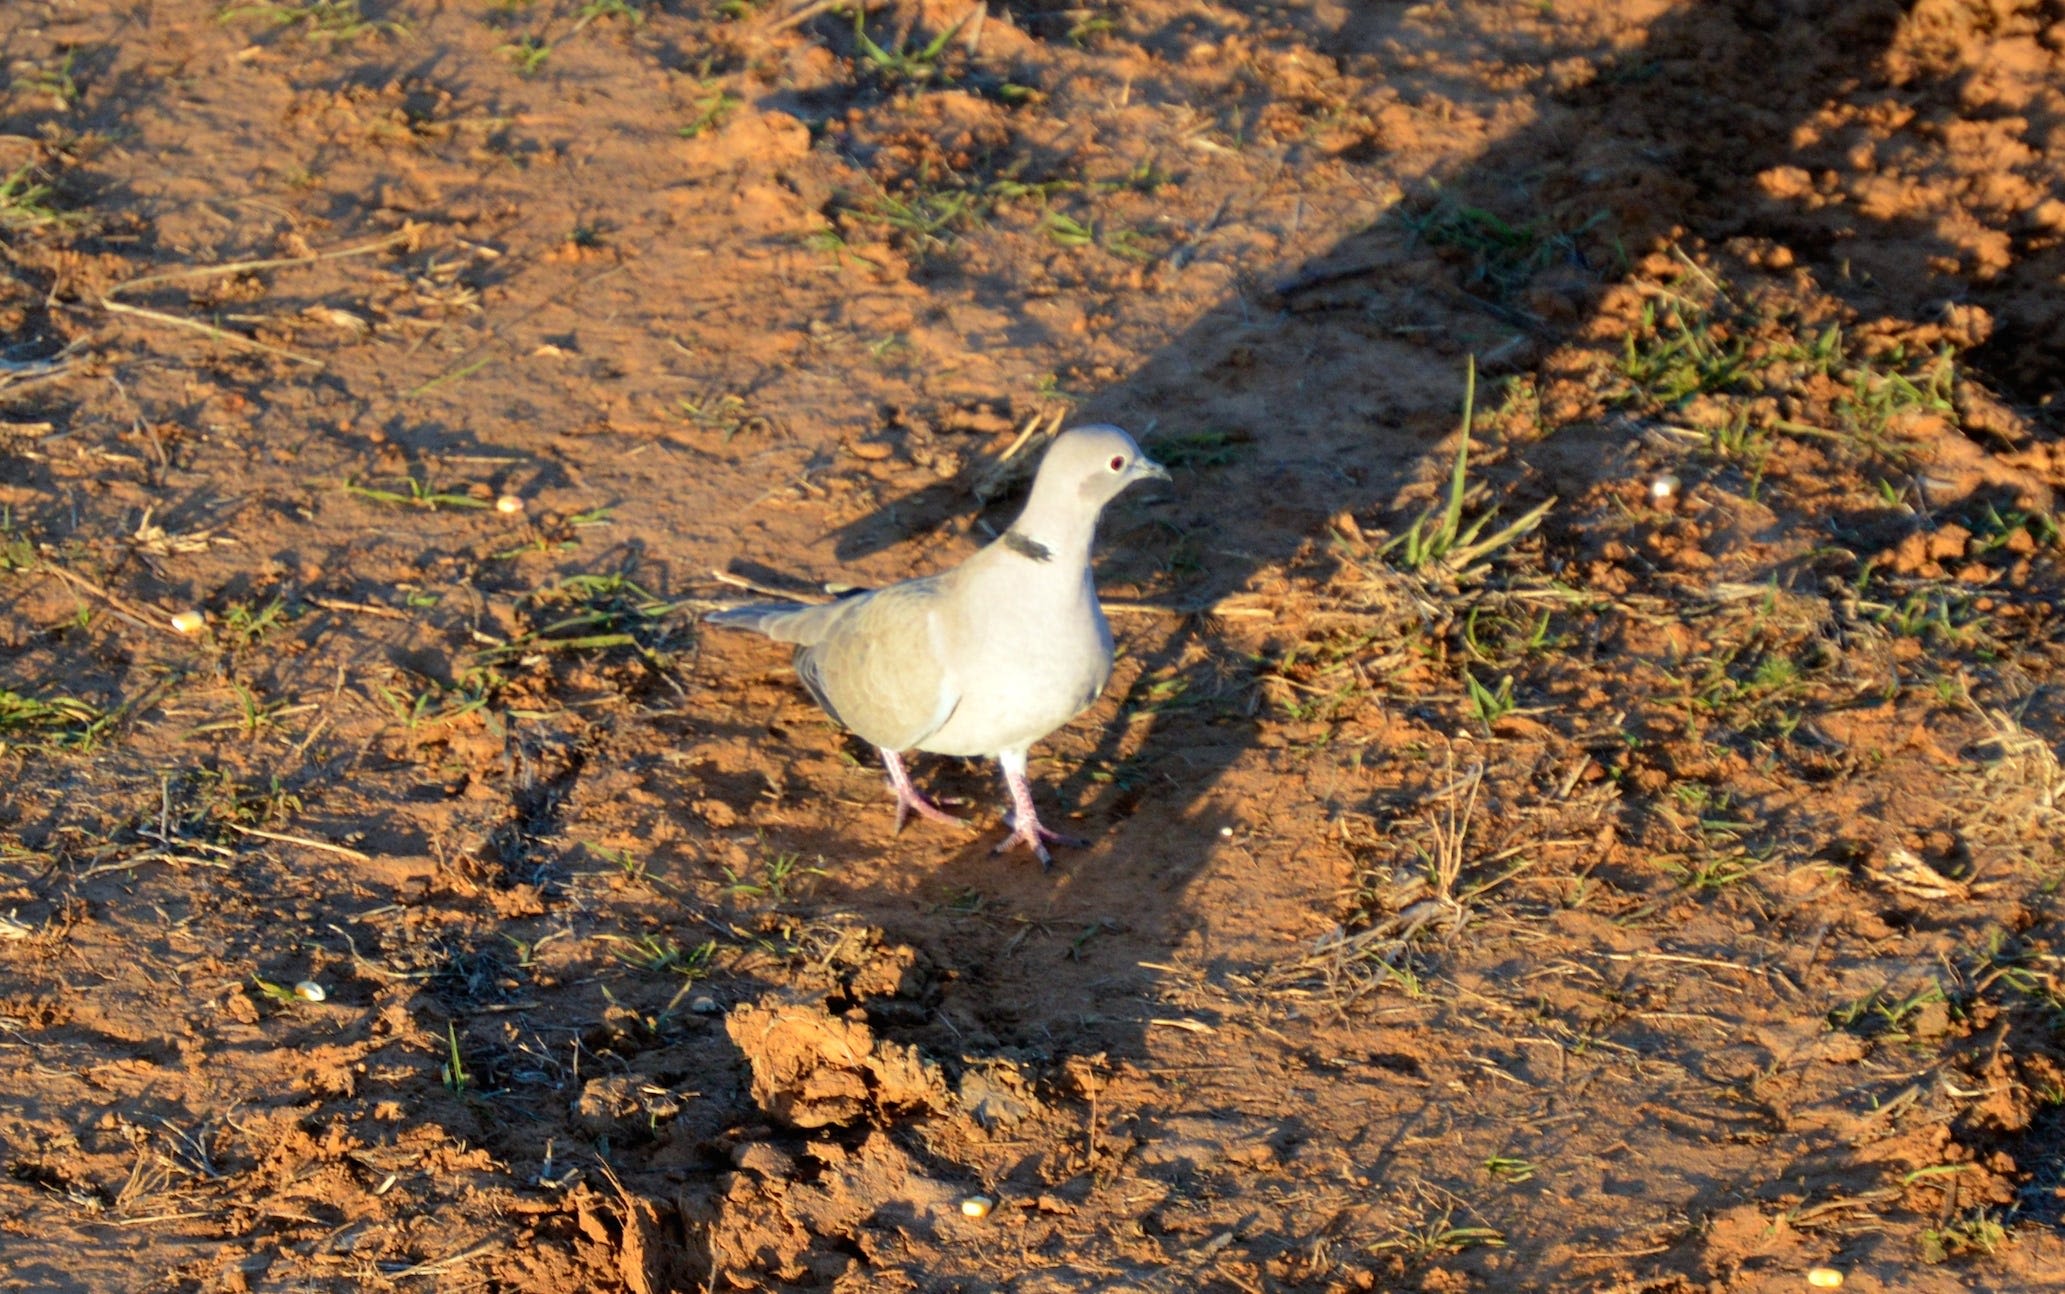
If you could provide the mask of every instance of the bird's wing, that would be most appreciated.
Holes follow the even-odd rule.
[[[794,668],[812,695],[834,719],[873,744],[893,750],[907,750],[933,732],[951,715],[960,695],[947,667],[942,617],[943,589],[938,578],[926,578],[850,595],[828,604],[762,603],[709,613],[706,623],[753,630],[775,640],[798,644]]]
[[[828,619],[814,640],[798,649],[795,668],[807,687],[833,717],[867,741],[889,750],[908,750],[943,725],[958,703],[961,693],[948,665],[941,613],[944,600],[938,579],[908,581],[834,605],[839,614]]]

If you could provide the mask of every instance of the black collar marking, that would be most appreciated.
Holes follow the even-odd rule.
[[[1052,559],[1052,552],[1044,545],[1014,530],[1007,530],[1002,538],[1004,545],[1012,551],[1035,562],[1046,562]]]

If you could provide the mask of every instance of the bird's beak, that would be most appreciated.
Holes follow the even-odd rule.
[[[1171,481],[1172,477],[1167,469],[1160,464],[1142,455],[1134,461],[1134,475],[1141,478],[1156,479],[1164,481]]]

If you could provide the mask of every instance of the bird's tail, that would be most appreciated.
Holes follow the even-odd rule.
[[[829,604],[755,603],[708,613],[701,618],[704,623],[722,627],[747,629],[777,641],[807,645],[819,640],[826,624],[843,604],[837,602]]]

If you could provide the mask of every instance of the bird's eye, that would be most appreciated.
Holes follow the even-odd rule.
[[[1115,473],[1123,470],[1126,464],[1126,459],[1122,456],[1115,456],[1110,459],[1108,466],[1110,470]]]

